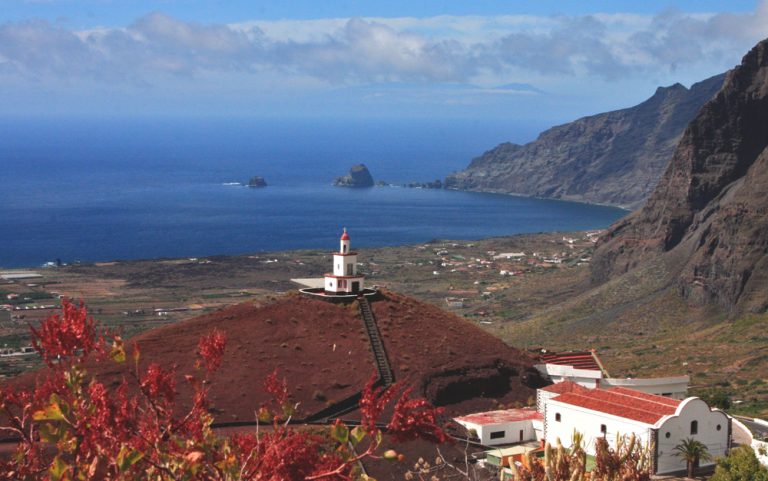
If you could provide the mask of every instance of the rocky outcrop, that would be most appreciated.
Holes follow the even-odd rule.
[[[249,180],[248,187],[259,188],[265,187],[268,185],[267,184],[264,178],[259,176],[254,176]]]
[[[504,143],[474,159],[466,170],[449,175],[445,182],[446,188],[504,193],[608,204],[631,208],[638,207],[652,192],[672,155],[683,131],[699,110],[721,87],[725,75],[719,75],[693,85],[690,90],[679,84],[657,90],[651,98],[634,107],[582,118],[571,123],[551,128],[540,135],[536,141],[523,145]]]
[[[728,73],[723,88],[703,108],[686,130],[659,184],[643,208],[615,224],[599,243],[592,262],[592,281],[599,283],[629,271],[660,256],[675,274],[680,293],[693,304],[714,303],[728,309],[764,311],[768,306],[768,188],[768,39],[752,49],[744,58],[741,65]]]
[[[345,187],[371,187],[374,185],[374,181],[367,167],[363,164],[358,164],[353,166],[352,166],[349,172],[346,176],[336,178],[333,183],[334,186]]]

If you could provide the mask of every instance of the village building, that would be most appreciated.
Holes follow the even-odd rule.
[[[653,378],[613,378],[609,376],[605,367],[594,350],[589,351],[551,352],[544,352],[541,356],[542,362],[534,366],[554,383],[569,381],[590,389],[601,388],[621,387],[680,400],[687,398],[687,391],[690,378],[686,375],[672,376]]]
[[[488,446],[500,445],[533,441],[542,437],[542,428],[543,414],[534,409],[530,408],[501,410],[472,414],[455,418],[453,420],[461,425],[470,433],[474,433],[481,444]]]
[[[566,381],[570,381],[586,388],[596,388],[600,387],[600,381],[604,376],[604,371],[594,351],[576,351],[562,353],[546,352],[541,355],[541,359],[542,363],[535,366],[541,373],[547,377],[554,383],[560,383]]]
[[[340,239],[340,247],[338,252],[333,253],[333,272],[325,275],[325,291],[329,294],[356,294],[360,292],[364,289],[363,285],[365,276],[357,272],[357,253],[351,250],[351,245],[350,238],[345,227],[343,233]]]
[[[378,286],[374,285],[370,287],[365,286],[365,275],[358,271],[358,267],[365,264],[358,263],[358,253],[351,250],[351,239],[345,227],[340,238],[339,250],[331,253],[333,260],[332,271],[319,278],[296,278],[290,280],[303,287],[298,290],[302,296],[335,303],[344,303],[351,302],[360,297],[374,297],[378,295]]]
[[[505,410],[471,414],[453,419],[470,433],[475,434],[481,444],[495,448],[487,453],[494,453],[513,444],[517,445],[532,441],[547,442],[554,445],[559,439],[566,448],[571,447],[574,431],[583,434],[583,447],[588,455],[595,455],[595,441],[603,437],[613,449],[622,437],[635,436],[640,445],[649,449],[653,474],[667,474],[685,470],[686,465],[683,459],[675,455],[675,447],[688,438],[702,442],[714,458],[726,456],[732,443],[732,420],[725,412],[709,407],[706,402],[696,397],[678,400],[625,388],[595,389],[586,388],[572,381],[566,381],[537,390],[537,416],[531,408]],[[715,461],[708,461],[700,466],[711,465]],[[535,445],[530,445],[527,450],[535,449]]]
[[[688,438],[699,441],[705,445],[713,458],[727,456],[730,447],[731,433],[731,420],[726,413],[709,407],[706,402],[696,397],[691,397],[681,401],[620,387],[606,390],[602,389],[573,390],[548,399],[544,403],[544,438],[551,443],[559,438],[565,447],[571,447],[573,434],[576,430],[584,436],[584,450],[591,455],[595,455],[595,442],[597,438],[605,438],[611,446],[615,447],[617,436],[628,436],[634,434],[641,445],[651,447],[652,472],[659,474],[671,473],[685,470],[686,464],[682,458],[675,455],[675,447]],[[711,465],[715,461],[702,461],[701,466]]]

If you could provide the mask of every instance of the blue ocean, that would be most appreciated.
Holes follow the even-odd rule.
[[[469,239],[535,232],[603,228],[627,213],[623,209],[501,195],[395,187],[347,189],[330,186],[334,177],[344,175],[352,164],[366,163],[375,179],[395,184],[432,181],[465,167],[473,157],[503,141],[529,142],[544,126],[471,120],[339,120],[295,119],[278,121],[253,118],[143,118],[121,119],[16,118],[0,120],[0,267],[34,267],[48,261],[85,262],[143,258],[204,256],[306,248],[333,248],[344,225],[358,247],[410,244],[436,239]],[[258,190],[230,184],[245,183],[254,175],[265,177],[269,187]]]

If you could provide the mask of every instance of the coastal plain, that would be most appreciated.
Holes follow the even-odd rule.
[[[722,393],[732,399],[734,411],[754,415],[768,413],[768,339],[763,330],[766,314],[742,314],[733,319],[714,309],[694,307],[681,300],[659,271],[650,267],[633,279],[623,278],[595,289],[590,282],[589,264],[599,231],[523,235],[468,241],[435,240],[421,244],[360,250],[360,270],[366,274],[368,287],[375,285],[428,302],[465,319],[519,349],[577,350],[596,349],[612,376],[647,377],[658,375],[690,374],[692,393],[707,396]],[[83,301],[103,326],[130,338],[142,332],[242,303],[270,304],[293,294],[299,287],[292,279],[320,277],[328,270],[332,253],[316,249],[228,256],[107,262],[36,269],[42,277],[0,283],[2,298],[14,297],[10,319],[0,321],[0,343],[13,352],[29,344],[29,327],[54,312],[60,296]],[[38,366],[35,355],[5,355],[0,358],[0,373],[10,377]]]

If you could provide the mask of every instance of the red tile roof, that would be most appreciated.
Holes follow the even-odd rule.
[[[563,394],[573,392],[586,392],[591,390],[571,381],[564,381],[540,389],[544,391],[557,394]]]
[[[455,421],[471,423],[479,425],[488,425],[528,420],[543,419],[543,415],[534,409],[528,408],[522,408],[518,409],[501,410],[470,414],[454,418]]]
[[[654,424],[666,415],[674,414],[681,401],[624,388],[615,388],[608,390],[595,389],[584,392],[572,392],[563,394],[554,398],[553,400],[576,406],[649,424]]]
[[[573,351],[571,352],[565,352],[557,353],[551,352],[542,354],[541,358],[543,362],[548,364],[565,365],[571,366],[577,369],[596,370],[600,371],[601,369],[597,361],[593,352],[589,351]]]

